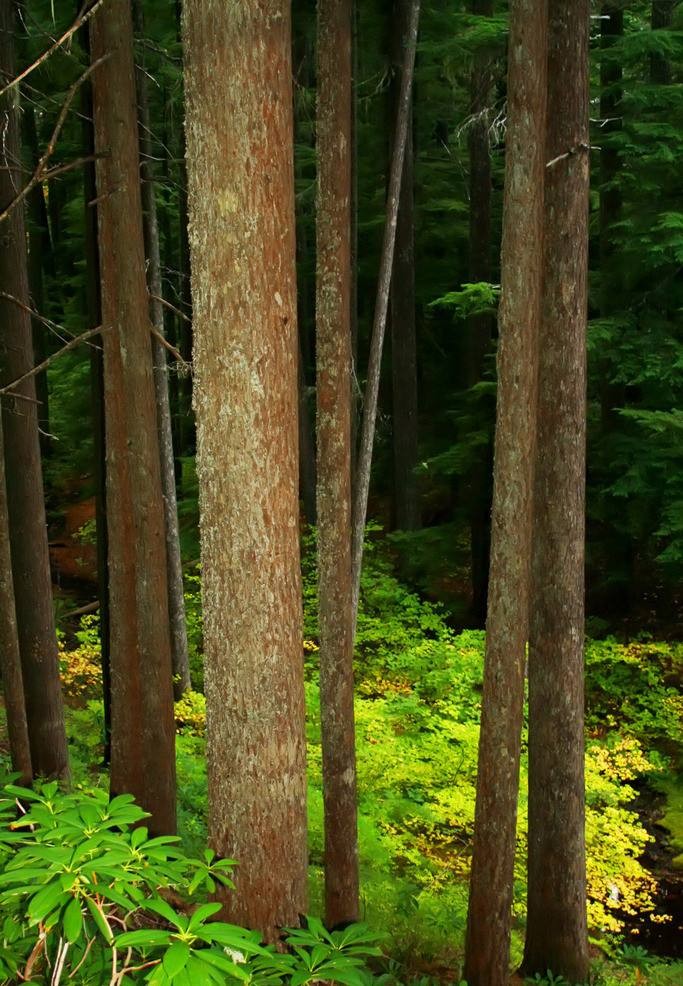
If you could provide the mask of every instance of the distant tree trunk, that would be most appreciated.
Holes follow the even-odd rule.
[[[29,285],[32,307],[40,315],[45,315],[44,268],[48,263],[52,266],[51,258],[52,254],[48,217],[43,186],[38,183],[28,196],[29,234]],[[47,370],[36,376],[36,393],[40,404],[38,410],[41,452],[45,457],[50,451],[49,419],[49,398]],[[33,107],[25,107],[22,112],[23,128],[30,155],[30,165],[33,169],[38,163],[40,155]],[[46,326],[40,318],[32,318],[34,355],[37,363],[42,362],[48,355]]]
[[[65,777],[68,772],[68,759],[55,632],[34,378],[30,378],[2,401],[7,494],[14,593],[32,766],[36,776]],[[0,323],[3,327],[0,376],[5,386],[35,366],[30,315],[12,301],[0,299]],[[25,228],[22,208],[15,208],[0,226],[0,288],[28,307],[29,301]],[[15,198],[16,189],[22,187],[17,91],[16,86],[3,97],[0,111],[3,133],[0,175],[0,211]],[[14,55],[15,8],[11,0],[1,0],[0,5],[0,78],[7,80],[14,76]]]
[[[493,83],[490,54],[486,51],[475,54],[470,86],[470,109],[472,120],[468,135],[470,172],[469,257],[469,278],[472,283],[490,282],[492,278],[491,247],[491,203],[492,183],[487,110],[491,104]],[[490,442],[481,451],[469,477],[469,510],[472,596],[471,621],[477,627],[485,626],[489,576],[492,450]],[[473,387],[483,379],[485,358],[491,346],[494,326],[493,315],[485,313],[470,316],[467,326],[467,387]],[[493,0],[472,0],[472,14],[490,17],[493,12]]]
[[[411,93],[408,126],[397,219],[396,240],[391,283],[390,308],[393,408],[394,497],[396,526],[402,530],[417,530],[420,526],[420,510],[417,479],[415,472],[418,462],[418,400],[415,304],[414,193],[413,102]],[[408,37],[411,0],[394,0],[392,55],[394,73],[394,116],[398,105],[402,60]]]
[[[550,0],[546,159],[554,163],[546,169],[543,304],[539,340],[539,381],[532,565],[532,609],[529,646],[529,740],[528,902],[524,972],[530,976],[550,970],[573,983],[584,983],[589,975],[586,903],[584,772],[584,600],[586,355],[589,161],[589,44],[590,0]]]
[[[312,525],[316,523],[316,455],[315,442],[312,430],[307,398],[307,388],[305,376],[304,355],[299,338],[298,352],[299,440],[299,487],[304,509],[304,516],[307,523]]]
[[[672,25],[674,12],[677,0],[652,0],[651,21],[652,30],[670,29]],[[670,84],[672,80],[670,60],[661,52],[653,51],[650,57],[650,73],[652,82],[665,85]]]
[[[179,206],[178,210],[179,234],[180,309],[186,317],[178,320],[178,349],[185,360],[189,362],[192,356],[193,340],[191,269],[191,257],[188,233],[188,183],[186,165],[186,133],[184,123],[180,128],[180,149],[178,169]],[[178,418],[178,440],[176,444],[176,453],[181,458],[195,453],[196,446],[196,425],[193,407],[193,378],[187,374],[178,378],[179,413]],[[175,0],[178,41],[181,41],[181,16],[182,0]]]
[[[396,113],[396,121],[386,211],[386,218],[378,278],[377,293],[370,348],[360,444],[355,479],[352,525],[352,560],[354,631],[359,599],[365,523],[366,523],[381,369],[382,352],[388,311],[391,279],[396,240],[396,234],[404,160],[409,130],[412,86],[421,0],[411,0],[401,77],[401,84]]]
[[[175,466],[170,403],[168,366],[166,350],[158,337],[153,342],[154,381],[161,466],[161,478],[164,504],[172,665],[174,697],[178,700],[191,687],[185,607],[183,574],[179,530],[175,478]],[[137,70],[137,82],[141,162],[140,166],[143,225],[147,263],[147,281],[150,295],[149,307],[152,324],[160,337],[164,337],[164,310],[161,302],[162,288],[159,231],[155,193],[154,170],[152,166],[153,151],[146,75],[144,62]],[[137,30],[142,34],[144,27],[142,0],[133,0],[133,9]]]
[[[274,939],[282,926],[296,924],[306,909],[307,870],[305,736],[298,522],[297,345],[290,5],[282,0],[242,0],[240,4],[185,0],[183,14],[187,104],[186,129],[194,320],[195,409],[197,417],[202,561],[210,843],[220,854],[237,859],[236,891],[220,892],[226,917]]]
[[[541,290],[547,37],[546,7],[542,0],[516,0],[511,4],[508,61],[508,117],[499,321],[498,377],[490,578],[474,837],[464,976],[471,986],[503,986],[509,979],[509,948],[524,683],[524,666],[528,626],[537,353]]]
[[[351,59],[351,0],[318,0],[317,143],[318,178],[316,251],[317,255],[316,357],[317,367],[317,493],[320,649],[320,684],[325,832],[325,918],[330,928],[359,919],[359,896],[354,709],[353,633],[351,554],[351,117],[352,64]]]
[[[110,611],[108,567],[108,539],[106,509],[106,448],[104,394],[104,374],[102,340],[97,340],[98,344],[90,347],[90,381],[93,440],[93,472],[95,491],[96,546],[99,608],[100,650],[102,677],[104,724],[104,742],[103,761],[107,766],[111,761],[111,676]],[[88,328],[102,324],[100,288],[99,255],[97,236],[97,187],[94,161],[85,162],[83,173],[85,243],[85,297]],[[86,155],[94,155],[94,136],[91,83],[88,79],[82,89],[82,128],[84,151]],[[86,26],[80,33],[80,41],[88,56],[90,51],[89,32]]]
[[[103,154],[97,163],[99,246],[102,303],[107,464],[107,504],[109,580],[111,613],[112,732],[111,791],[132,793],[151,814],[151,828],[158,833],[175,831],[175,734],[170,647],[165,531],[144,253],[130,0],[112,0],[91,19],[92,59],[109,58],[93,72],[92,81],[96,152]]]
[[[0,415],[0,671],[1,675],[12,769],[20,774],[20,784],[30,784],[33,776],[26,713],[12,573],[8,508],[6,490],[4,452],[2,430],[2,418]]]

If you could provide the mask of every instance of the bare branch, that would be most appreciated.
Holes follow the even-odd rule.
[[[55,360],[63,354],[75,348],[79,345],[95,335],[100,334],[105,330],[102,326],[98,326],[83,333],[72,339],[58,351],[52,354],[40,363],[9,384],[0,389],[0,396],[10,393],[28,379],[33,377],[47,368]],[[16,394],[12,396],[24,396]]]

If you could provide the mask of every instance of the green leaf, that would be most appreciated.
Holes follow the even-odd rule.
[[[77,941],[81,935],[83,924],[83,917],[81,907],[81,901],[77,898],[73,898],[67,905],[63,913],[62,924],[64,936],[68,942],[73,943]]]
[[[165,952],[162,962],[164,970],[170,979],[175,978],[186,966],[190,956],[190,948],[185,942],[177,941]]]

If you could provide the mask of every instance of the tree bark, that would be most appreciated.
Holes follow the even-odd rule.
[[[284,0],[243,0],[240,4],[185,0],[183,14],[186,79],[186,129],[194,326],[195,411],[197,415],[204,628],[210,843],[221,854],[239,860],[235,891],[221,893],[225,916],[274,938],[282,926],[296,924],[306,909],[307,872],[305,738],[298,518],[297,343],[290,7]]]
[[[188,231],[188,182],[186,164],[186,132],[183,124],[180,128],[180,148],[178,170],[179,207],[178,212],[180,292],[180,308],[186,317],[177,321],[178,348],[184,360],[190,363],[193,346],[193,309],[191,279],[191,255]],[[182,457],[194,454],[196,449],[196,425],[193,407],[193,378],[187,374],[178,378],[178,396],[179,400],[176,451],[178,456]],[[175,0],[178,41],[181,41],[182,0]],[[181,44],[181,53],[184,58],[184,52]],[[182,72],[183,81],[186,73]]]
[[[572,983],[585,983],[589,973],[586,907],[584,772],[584,554],[585,528],[586,345],[589,163],[589,42],[590,0],[550,0],[546,158],[549,162],[566,155],[546,169],[543,304],[539,340],[539,379],[532,566],[532,608],[529,648],[529,740],[528,903],[524,972],[532,976],[550,969]]]
[[[352,563],[354,630],[359,598],[365,524],[366,520],[380,380],[382,351],[388,311],[391,277],[395,248],[400,195],[410,116],[411,96],[420,9],[420,0],[411,0],[402,71],[387,202],[385,227],[370,348],[359,453],[356,471],[352,523]]]
[[[491,204],[492,180],[487,111],[491,102],[493,82],[490,54],[485,51],[475,54],[470,86],[470,109],[472,120],[468,135],[470,208],[469,219],[469,278],[471,283],[490,282],[492,278],[491,245]],[[469,509],[472,598],[471,619],[475,626],[484,627],[486,618],[490,546],[492,442],[487,442],[469,476]],[[493,315],[484,313],[470,316],[467,325],[467,387],[473,387],[483,379],[485,360],[491,346],[494,324]],[[493,0],[472,0],[472,14],[489,17],[493,14]]]
[[[185,610],[184,587],[178,518],[167,353],[159,338],[164,336],[164,309],[159,299],[163,294],[161,270],[159,231],[155,193],[154,171],[152,166],[153,152],[146,73],[144,62],[136,71],[138,100],[141,162],[140,166],[144,240],[147,263],[147,282],[150,294],[149,307],[151,321],[158,334],[153,343],[154,381],[165,522],[167,563],[168,601],[171,636],[171,653],[174,697],[177,701],[191,687]],[[144,26],[142,4],[141,0],[133,0],[133,11],[137,30],[142,33]]]
[[[541,295],[547,36],[546,6],[543,0],[515,0],[511,6],[508,60],[508,116],[499,320],[498,377],[490,578],[473,853],[464,974],[470,986],[502,986],[508,982],[509,948],[524,683],[525,651],[528,631],[530,543],[535,435],[537,343]]]
[[[32,376],[16,389],[14,395],[3,399],[6,481],[15,606],[32,765],[36,776],[67,777],[68,760],[54,620],[40,451],[35,381]],[[3,327],[1,380],[5,386],[34,367],[30,314],[6,299],[0,302],[0,323]],[[15,208],[0,226],[0,288],[29,306],[29,293],[23,208]],[[0,211],[11,202],[22,185],[17,90],[13,88],[3,97],[0,112],[4,132],[0,179]],[[13,0],[1,0],[0,5],[0,75],[4,81],[13,78],[15,13]]]
[[[161,482],[141,207],[132,20],[129,0],[111,0],[91,21],[92,59],[109,58],[94,71],[92,81],[96,151],[103,156],[97,161],[99,245],[103,334],[107,470],[108,561],[111,614],[112,737],[111,786],[113,793],[130,792],[151,815],[151,828],[156,832],[175,831],[175,787],[174,726],[164,512]]]
[[[415,305],[414,194],[413,101],[411,92],[403,168],[398,208],[395,248],[390,293],[390,309],[393,407],[394,498],[396,527],[402,530],[418,530],[421,522],[417,479],[415,471],[418,463],[418,397]],[[394,104],[397,111],[403,53],[408,42],[410,0],[395,0],[393,21],[392,58],[395,75],[394,86]]]
[[[2,428],[2,419],[0,415],[0,671],[2,682],[12,769],[20,774],[20,783],[27,785],[31,783],[33,775],[26,712],[12,574],[9,523]]]
[[[350,0],[318,0],[317,139],[318,183],[317,206],[317,302],[316,306],[317,424],[317,490],[320,657],[320,686],[325,834],[325,917],[330,928],[359,919],[359,898],[354,709],[353,630],[351,562],[351,104],[352,71],[351,52],[352,9]]]

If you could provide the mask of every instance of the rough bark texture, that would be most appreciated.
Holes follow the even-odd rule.
[[[318,0],[317,87],[317,141],[318,185],[316,223],[317,272],[316,315],[317,414],[317,490],[321,709],[325,838],[325,918],[330,928],[359,918],[359,888],[356,792],[351,555],[351,86],[351,0]]]
[[[32,377],[17,388],[16,395],[2,398],[8,509],[15,603],[32,765],[36,775],[62,777],[67,775],[68,763],[53,608],[40,453],[35,381]],[[30,316],[11,301],[1,300],[0,305],[2,384],[10,383],[35,366]],[[28,305],[29,294],[23,209],[17,207],[0,226],[0,288]],[[15,87],[3,98],[0,113],[3,134],[0,175],[0,209],[6,208],[22,185],[17,93]],[[3,81],[13,77],[14,3],[10,0],[0,3],[0,76]]]
[[[20,774],[20,784],[30,784],[32,779],[32,767],[26,713],[12,573],[8,509],[6,490],[2,421],[0,415],[0,667],[12,769]]]
[[[132,793],[152,815],[151,826],[156,833],[175,830],[175,790],[174,723],[166,567],[165,528],[152,363],[152,349],[145,268],[140,187],[133,37],[130,0],[111,0],[91,21],[92,59],[110,56],[92,74],[96,152],[107,155],[97,161],[98,215],[105,390],[108,552],[111,628],[112,731],[111,791]]]
[[[672,27],[673,15],[677,0],[652,0],[651,21],[652,30],[670,29]],[[653,52],[650,57],[650,76],[653,83],[668,85],[672,79],[670,61],[663,52]]]
[[[420,525],[420,515],[417,478],[415,472],[418,461],[418,396],[415,310],[414,189],[413,118],[411,97],[396,229],[396,242],[391,283],[390,304],[393,409],[392,413],[394,468],[394,501],[396,526],[403,530],[417,530]],[[398,108],[402,60],[408,39],[410,0],[394,0],[392,59],[394,71],[394,106]]]
[[[386,217],[370,348],[360,445],[356,472],[352,524],[352,562],[354,629],[359,597],[364,535],[369,491],[381,368],[382,351],[387,319],[404,160],[409,129],[412,85],[420,10],[420,0],[411,0],[396,117],[396,123],[386,210]]]
[[[529,740],[528,905],[524,970],[530,976],[550,970],[575,984],[588,979],[588,949],[586,911],[584,770],[584,598],[586,355],[589,161],[589,28],[590,0],[550,0],[546,160],[551,161],[569,151],[569,155],[546,169],[543,302],[539,341],[537,452],[535,471],[532,571],[532,609],[529,646]]]
[[[171,654],[174,696],[177,701],[191,687],[182,566],[178,518],[167,352],[157,336],[153,341],[154,378],[166,538],[168,598],[171,638]],[[159,336],[164,336],[164,307],[158,299],[163,296],[158,222],[152,161],[154,150],[151,135],[146,73],[143,56],[143,65],[136,70],[137,82],[141,162],[140,169],[147,279],[150,294],[149,307],[151,322]],[[132,0],[136,29],[142,34],[144,27],[142,0]]]
[[[470,210],[469,217],[469,278],[472,283],[492,281],[491,244],[491,209],[492,175],[487,111],[491,105],[493,81],[491,55],[484,51],[475,55],[471,78],[470,103],[472,122],[468,133]],[[485,626],[488,589],[490,540],[492,443],[487,443],[474,465],[468,478],[472,598],[470,619],[475,626]],[[494,326],[493,315],[484,313],[471,316],[467,323],[467,351],[466,360],[467,386],[471,387],[482,381],[486,356],[490,349]],[[492,16],[493,0],[472,0],[472,13],[481,16]]]
[[[502,986],[508,982],[509,946],[522,716],[525,650],[527,637],[536,391],[537,337],[540,314],[542,251],[547,18],[544,0],[516,0],[512,3],[508,57],[508,119],[501,269],[502,290],[499,317],[498,384],[490,577],[474,840],[464,975],[470,986]]]
[[[236,890],[222,894],[225,916],[275,937],[280,926],[296,924],[306,908],[307,873],[305,739],[298,521],[297,343],[290,10],[285,0],[186,0],[183,11],[187,106],[186,127],[194,328],[195,409],[197,418],[203,596],[210,842],[219,853],[237,859]]]

